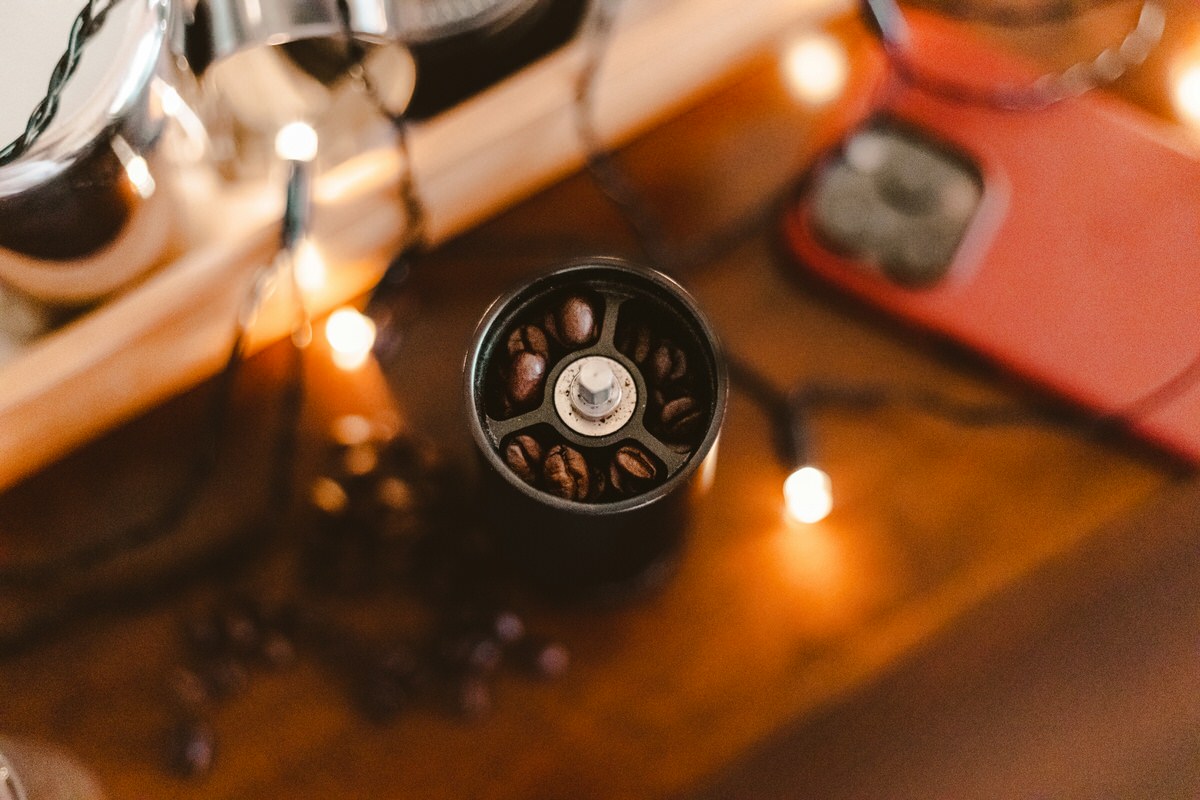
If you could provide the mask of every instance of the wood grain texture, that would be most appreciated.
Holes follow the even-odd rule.
[[[1068,558],[1055,559],[988,600],[878,682],[808,720],[787,727],[688,798],[721,800],[789,798],[928,798],[932,797],[1193,798],[1200,792],[1200,761],[1197,746],[1200,712],[1194,687],[1200,652],[1196,648],[1198,552],[1195,535],[1200,526],[1200,484],[1193,480],[1170,490],[1138,513],[1104,528]]]
[[[770,457],[768,420],[740,394],[734,393],[722,439],[716,484],[700,505],[677,574],[661,591],[613,608],[559,608],[518,594],[535,629],[560,637],[574,653],[568,677],[548,686],[506,676],[497,683],[495,714],[473,726],[422,709],[377,728],[360,720],[321,668],[308,664],[289,674],[259,678],[215,718],[222,744],[217,769],[206,780],[188,784],[162,772],[162,734],[169,720],[158,687],[180,655],[174,632],[179,611],[202,603],[215,585],[245,580],[249,563],[196,575],[186,584],[132,606],[102,607],[37,644],[0,659],[5,733],[42,737],[70,748],[97,772],[113,798],[655,798],[688,792],[786,724],[822,718],[900,664],[918,663],[914,686],[929,692],[977,668],[988,680],[978,693],[1004,690],[1001,662],[988,669],[996,644],[1056,630],[1054,593],[988,605],[1041,573],[1062,576],[1061,589],[1086,592],[1092,577],[1125,573],[1124,548],[1143,547],[1147,565],[1182,555],[1183,533],[1117,536],[1102,559],[1089,555],[1097,530],[1143,504],[1176,479],[1168,464],[1124,442],[1089,441],[1061,429],[966,430],[895,408],[863,415],[830,412],[816,426],[821,461],[836,482],[837,509],[823,524],[793,527],[781,515],[783,468]],[[385,377],[397,394],[389,412],[377,372],[345,376],[312,351],[307,451],[339,412],[395,413],[414,430],[436,437],[468,469],[475,462],[462,422],[461,361],[476,321],[499,291],[572,255],[632,252],[625,228],[584,177],[574,176],[448,244],[421,264],[410,291],[404,349]],[[812,377],[930,387],[964,398],[1027,401],[1025,392],[970,358],[879,321],[817,288],[796,282],[776,246],[772,219],[761,220],[754,235],[685,278],[727,345],[782,384]],[[821,126],[788,99],[772,60],[760,60],[716,96],[629,147],[622,156],[681,242],[738,218],[789,181],[809,159]],[[43,521],[65,485],[88,483],[87,495],[64,503],[65,513],[91,513],[84,500],[104,510],[108,493],[96,476],[145,460],[169,470],[190,394],[23,484],[0,505],[4,528],[59,541],[70,534]],[[218,511],[251,518],[254,482],[264,456],[243,451],[199,516],[232,525]],[[869,699],[836,742],[842,757],[860,742],[890,765],[911,751],[872,746]],[[930,642],[964,629],[959,659],[906,662]],[[385,597],[351,609],[367,626],[386,627],[404,614]],[[251,409],[270,403],[268,358],[255,359],[246,391]],[[1173,604],[1149,600],[1145,613],[1175,614]],[[841,787],[838,764],[830,765],[825,785]],[[927,735],[961,735],[953,721]],[[1119,614],[1118,600],[1100,604],[1096,613]],[[1086,647],[1063,651],[1073,661],[1089,658]],[[283,592],[268,568],[259,581]]]

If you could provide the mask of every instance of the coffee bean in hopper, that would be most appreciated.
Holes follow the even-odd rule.
[[[543,451],[539,442],[533,436],[522,434],[513,438],[507,445],[504,452],[505,463],[520,478],[531,485],[536,484],[542,471],[543,461]]]
[[[541,328],[535,325],[522,325],[513,330],[506,343],[507,352],[510,358],[515,358],[520,352],[530,352],[540,356],[545,359],[549,359],[549,345],[546,335]]]
[[[567,445],[559,444],[551,448],[547,454],[543,466],[543,475],[546,491],[567,500],[582,501],[588,497],[590,482],[589,468],[582,454],[577,450]]]
[[[650,378],[656,386],[664,387],[673,385],[683,380],[686,376],[688,367],[686,355],[682,349],[669,339],[664,339],[654,349],[650,357],[649,367],[651,372]]]
[[[660,424],[663,435],[672,441],[678,442],[688,440],[696,436],[703,427],[704,419],[704,413],[699,403],[691,396],[685,395],[665,403],[660,411]]]
[[[641,448],[635,445],[624,445],[614,453],[608,470],[609,482],[615,491],[623,495],[636,494],[649,488],[657,481],[658,469],[652,458]]]
[[[528,407],[535,404],[539,394],[542,390],[546,373],[547,361],[545,357],[528,351],[521,351],[513,360],[508,371],[506,385],[508,398],[516,407]]]
[[[618,330],[615,343],[618,350],[629,358],[636,364],[641,365],[645,363],[649,357],[652,349],[652,335],[649,327],[646,323],[636,320],[621,326]]]
[[[579,295],[570,295],[545,314],[544,325],[546,332],[565,348],[575,349],[592,344],[596,339],[598,334],[596,314],[596,310],[590,301]]]

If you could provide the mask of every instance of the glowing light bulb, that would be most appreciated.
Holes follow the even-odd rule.
[[[130,182],[143,199],[148,199],[156,191],[156,184],[152,176],[147,162],[140,156],[135,156],[123,165]]]
[[[294,121],[282,127],[277,133],[274,144],[276,154],[283,160],[308,162],[315,158],[318,147],[318,137],[316,131],[306,123],[298,121]]]
[[[163,112],[168,115],[174,117],[183,112],[186,108],[186,104],[179,93],[171,86],[159,78],[155,78],[154,86],[160,101]]]
[[[118,134],[113,136],[110,141],[110,146],[125,170],[126,175],[131,185],[143,199],[147,199],[153,195],[156,190],[156,183],[152,175],[148,164],[144,158],[136,153],[126,140]]]
[[[324,259],[320,252],[312,241],[304,238],[296,248],[293,265],[296,281],[299,287],[306,292],[315,293],[323,289],[327,282],[327,271]]]
[[[333,312],[326,321],[325,334],[332,351],[332,359],[339,368],[350,371],[360,368],[367,360],[375,343],[376,327],[373,321],[353,308],[343,307]]]
[[[797,521],[805,523],[815,523],[825,518],[832,509],[832,486],[830,478],[824,471],[812,466],[804,466],[791,473],[785,481],[783,489],[786,509],[789,515]]]
[[[1176,111],[1185,121],[1195,125],[1200,125],[1200,63],[1193,63],[1180,71],[1175,81],[1172,94]]]
[[[808,32],[788,43],[783,55],[782,66],[786,85],[797,100],[814,105],[825,104],[840,95],[848,80],[848,59],[845,49],[838,40],[828,34],[817,32]]]

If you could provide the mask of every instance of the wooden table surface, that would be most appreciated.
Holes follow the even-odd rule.
[[[661,590],[611,607],[559,607],[520,592],[515,598],[535,628],[563,640],[574,656],[568,676],[548,685],[505,674],[496,683],[494,713],[473,724],[421,708],[382,728],[359,719],[325,670],[306,660],[289,673],[262,675],[213,717],[221,745],[215,769],[203,780],[178,780],[163,769],[163,737],[171,720],[160,686],[180,657],[177,618],[232,583],[280,591],[269,568],[276,551],[245,553],[178,576],[122,602],[98,602],[0,658],[0,732],[61,744],[92,768],[113,798],[627,798],[681,795],[854,797],[1151,796],[1159,785],[1182,797],[1200,791],[1194,756],[1199,716],[1186,679],[1196,660],[1183,620],[1195,621],[1193,525],[1120,525],[1149,502],[1196,509],[1200,496],[1172,463],[1129,442],[1092,440],[1049,428],[967,430],[902,409],[822,414],[816,426],[821,463],[835,480],[837,508],[822,524],[796,527],[783,519],[780,491],[785,469],[772,458],[768,419],[736,390],[726,419],[715,485],[699,505],[678,572]],[[468,471],[475,463],[462,418],[460,365],[474,325],[492,298],[511,284],[579,253],[634,254],[622,223],[583,176],[574,176],[424,259],[412,280],[403,350],[382,375],[373,365],[351,376],[331,368],[320,346],[307,355],[309,392],[298,471],[310,475],[320,433],[338,413],[391,414],[439,443]],[[1029,393],[961,354],[898,328],[794,278],[768,219],[738,245],[684,277],[731,350],[783,385],[814,378],[932,388],[961,399],[1027,402]],[[810,155],[813,117],[782,90],[773,59],[762,59],[696,108],[635,143],[622,154],[679,241],[688,241],[753,209],[799,171]],[[146,514],[179,476],[210,387],[202,387],[115,432],[9,492],[0,503],[6,550],[14,552],[80,540],[120,518]],[[181,559],[215,539],[239,539],[256,521],[283,356],[278,348],[250,363],[237,390],[232,442],[200,511],[145,560]],[[364,600],[347,612],[367,624],[395,614],[388,596]],[[1121,87],[1132,98],[1161,109],[1162,87],[1142,76]],[[1158,742],[1157,759],[1097,759],[1094,754]],[[1113,775],[1106,783],[1077,780],[1103,762]],[[1005,770],[1002,750],[1037,769]]]

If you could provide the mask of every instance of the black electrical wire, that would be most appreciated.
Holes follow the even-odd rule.
[[[596,80],[606,58],[618,7],[616,0],[592,0],[587,10],[581,39],[586,49],[584,64],[577,76],[572,110],[577,134],[584,148],[585,165],[596,186],[621,213],[643,251],[651,261],[661,265],[670,264],[674,257],[658,217],[651,212],[627,174],[616,161],[616,157],[604,144],[596,129],[594,115]]]
[[[57,61],[51,73],[46,93],[39,101],[29,116],[23,133],[0,149],[0,168],[16,161],[37,141],[53,121],[58,112],[62,94],[78,66],[87,43],[102,27],[108,14],[121,0],[114,0],[102,5],[101,0],[89,0],[73,21],[65,51]]]
[[[585,167],[596,186],[618,211],[646,257],[663,271],[679,276],[695,266],[714,260],[743,241],[777,213],[794,194],[794,187],[789,183],[729,225],[700,240],[675,246],[669,242],[661,221],[612,150],[605,145],[595,126],[595,87],[605,59],[620,0],[592,0],[581,36],[586,50],[584,64],[576,78],[572,111],[575,129],[584,149]]]
[[[401,341],[398,323],[392,312],[395,299],[403,291],[415,266],[428,249],[428,212],[416,180],[410,143],[410,124],[406,109],[394,110],[386,105],[365,64],[367,52],[354,34],[351,24],[351,12],[347,0],[337,0],[337,8],[347,55],[347,71],[362,87],[378,113],[389,122],[395,135],[396,146],[401,162],[398,192],[405,217],[404,240],[368,297],[365,309],[366,314],[375,321],[378,333],[374,348],[375,355],[385,362],[394,357]]]
[[[1027,85],[980,86],[957,78],[933,73],[922,67],[913,57],[903,10],[896,0],[859,0],[859,10],[868,27],[879,40],[896,79],[929,95],[960,105],[983,107],[1006,112],[1040,111],[1114,80],[1128,68],[1139,66],[1161,38],[1161,27],[1149,39],[1141,42],[1144,50],[1134,56],[1126,56],[1126,44],[1135,36],[1146,37],[1142,26],[1156,27],[1149,19],[1162,23],[1161,10],[1154,0],[1143,0],[1138,22],[1120,45],[1108,48],[1100,55],[1120,61],[1116,74],[1098,68],[1101,56],[1092,62],[1081,62],[1066,72],[1047,75]],[[1125,0],[1100,0],[1099,5],[1065,5],[1061,11],[1055,3],[1026,11],[1004,8],[990,15],[978,6],[938,8],[944,15],[962,22],[976,22],[1017,28],[1070,20],[1098,7]],[[1072,82],[1066,81],[1065,76],[1073,71],[1078,73]]]
[[[767,415],[773,435],[773,442],[778,460],[784,465],[797,466],[810,463],[812,459],[811,444],[811,433],[808,428],[806,415],[795,405],[793,397],[777,387],[765,376],[748,363],[732,353],[725,353],[725,360],[733,385],[741,391]]]
[[[1083,3],[1074,3],[1067,0],[1059,0],[1027,8],[1011,5],[998,5],[967,3],[960,0],[915,0],[910,4],[959,21],[1005,28],[1027,28],[1066,23],[1093,12],[1112,6],[1129,2],[1129,0],[1093,0]]]
[[[812,414],[828,409],[866,412],[902,406],[966,428],[1024,427],[1037,426],[1068,429],[1078,433],[1096,435],[1119,429],[1172,399],[1187,388],[1190,376],[1200,372],[1200,354],[1174,378],[1124,410],[1113,414],[1098,415],[1048,408],[1030,408],[1006,402],[967,402],[922,388],[905,388],[881,384],[801,383],[789,391],[781,389],[746,360],[727,351],[726,360],[734,386],[763,410],[771,422],[780,461],[789,467],[806,465],[813,459]],[[595,87],[614,24],[616,0],[594,0],[591,24],[584,30],[589,50],[576,84],[575,123],[587,150],[586,165],[596,185],[622,215],[647,257],[664,271],[674,272],[682,261],[666,239],[660,222],[615,155],[603,145],[593,121]],[[712,246],[727,246],[754,231],[762,210],[691,248],[693,263],[703,263],[713,257]],[[778,208],[774,200],[764,208]]]
[[[585,150],[585,165],[595,185],[620,213],[646,256],[657,269],[679,276],[680,267],[707,262],[718,251],[735,243],[759,228],[764,215],[774,213],[780,205],[780,198],[791,196],[792,186],[731,227],[687,249],[692,254],[685,260],[668,241],[661,222],[616,156],[604,143],[596,129],[594,119],[595,89],[607,52],[617,12],[618,0],[592,0],[583,34],[587,52],[576,82],[573,109],[576,130]],[[733,385],[741,390],[767,414],[774,432],[777,455],[782,462],[790,466],[805,464],[811,459],[811,438],[805,413],[786,392],[775,387],[769,379],[744,360],[727,351],[725,358]]]
[[[859,9],[869,27],[879,39],[899,80],[932,95],[956,104],[990,107],[1004,111],[1035,111],[1043,109],[1066,97],[1049,95],[1033,87],[979,87],[924,73],[911,59],[907,46],[907,33],[902,10],[896,0],[860,0]],[[942,14],[961,21],[1016,27],[1028,27],[1073,19],[1085,13],[1127,1],[1123,0],[1097,0],[1079,6],[1065,0],[1027,9],[998,7],[989,13],[988,7],[963,5],[955,0],[947,4],[929,5]],[[1088,417],[1084,424],[1090,430],[1107,430],[1135,424],[1184,394],[1200,377],[1200,351],[1174,374],[1140,397],[1113,411]],[[1143,0],[1141,14],[1145,14],[1153,0]],[[1140,32],[1143,20],[1141,16],[1134,32]],[[1154,41],[1161,37],[1161,30]]]

